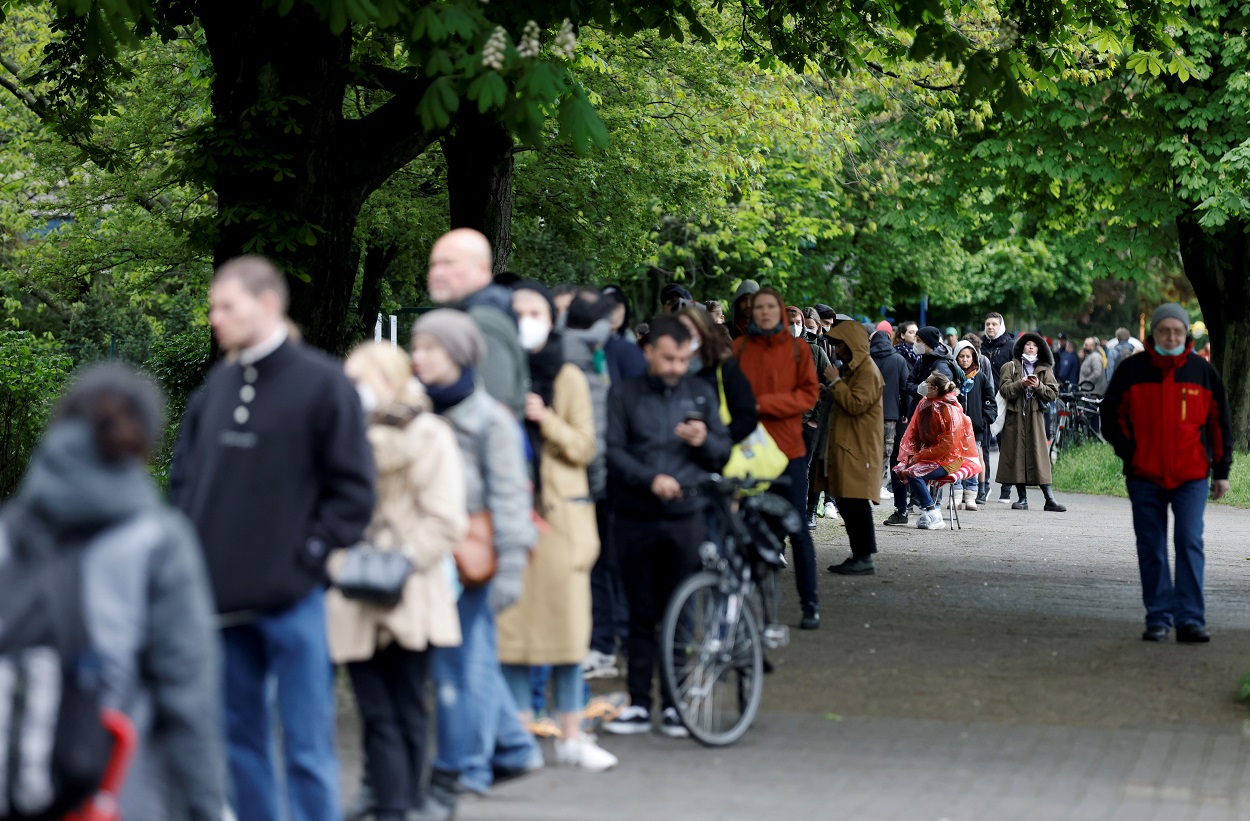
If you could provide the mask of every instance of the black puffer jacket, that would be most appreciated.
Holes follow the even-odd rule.
[[[999,390],[1001,371],[1006,363],[1012,360],[1012,353],[1016,336],[1005,331],[994,339],[985,338],[982,343],[982,354],[990,360],[991,368],[991,377],[995,393]]]
[[[963,374],[954,362],[951,350],[943,343],[939,343],[934,349],[923,355],[913,367],[906,383],[906,391],[908,399],[908,417],[920,401],[920,397],[916,392],[917,387],[936,371],[941,372],[958,385],[963,383]]]
[[[888,422],[906,418],[909,404],[907,400],[907,381],[910,368],[907,361],[891,344],[890,335],[883,331],[878,331],[872,335],[870,342],[870,353],[884,379],[883,402],[884,419]]]
[[[688,376],[672,387],[650,374],[612,385],[609,396],[608,415],[607,455],[610,478],[620,490],[617,499],[621,511],[637,516],[682,516],[701,510],[703,500],[687,492],[679,501],[663,502],[651,492],[651,485],[656,476],[663,474],[673,477],[685,488],[697,485],[711,472],[719,472],[728,460],[731,447],[728,433],[720,419],[716,391],[703,379]],[[675,429],[691,411],[701,413],[708,430],[705,442],[698,448],[691,447],[677,437]]]

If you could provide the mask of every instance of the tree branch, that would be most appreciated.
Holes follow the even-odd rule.
[[[887,76],[907,82],[926,90],[941,92],[958,90],[958,84],[938,85],[934,85],[923,81],[907,78],[895,73],[886,70],[882,64],[869,61],[864,64],[871,70]]]
[[[421,154],[439,138],[440,134],[425,132],[417,111],[418,105],[429,85],[427,81],[414,79],[401,74],[408,82],[408,88],[392,97],[389,101],[363,118],[344,122],[342,144],[348,177],[362,200],[379,187],[394,173]]]

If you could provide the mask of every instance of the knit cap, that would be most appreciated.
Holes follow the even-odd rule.
[[[486,351],[486,343],[474,320],[466,313],[451,309],[436,309],[421,316],[414,326],[413,335],[423,334],[433,337],[448,353],[454,362],[462,369],[478,367],[484,358]]]
[[[942,344],[942,338],[941,333],[937,327],[933,326],[925,326],[916,333],[918,337],[929,349],[936,349],[938,345]]]
[[[1188,330],[1190,323],[1188,314],[1182,306],[1173,302],[1163,304],[1156,308],[1152,315],[1151,326],[1152,331],[1159,322],[1168,318],[1173,318],[1179,320]]]

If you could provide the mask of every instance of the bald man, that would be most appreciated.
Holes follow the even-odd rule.
[[[461,228],[447,233],[436,242],[431,252],[427,283],[431,300],[437,304],[467,312],[476,322],[487,343],[487,354],[479,370],[485,388],[494,397],[512,409],[519,420],[522,416],[529,384],[528,361],[518,341],[517,323],[512,310],[512,295],[509,289],[492,284],[492,252],[488,239],[476,230]]]

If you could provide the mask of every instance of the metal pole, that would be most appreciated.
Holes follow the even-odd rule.
[[[393,346],[398,346],[397,325],[397,315],[390,315],[389,318],[390,341]]]
[[[379,313],[376,320],[374,338],[375,343],[380,343],[382,339],[383,318],[381,313]]]

